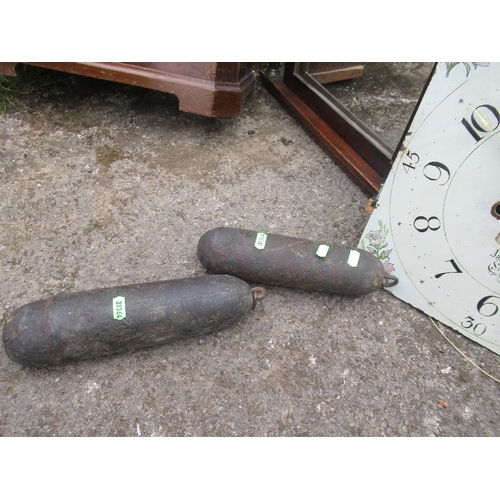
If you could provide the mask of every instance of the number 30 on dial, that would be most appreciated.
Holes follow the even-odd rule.
[[[360,246],[380,257],[386,270],[399,277],[399,283],[389,289],[391,293],[500,355],[500,63],[438,63],[427,87],[379,197],[378,203],[361,238]]]

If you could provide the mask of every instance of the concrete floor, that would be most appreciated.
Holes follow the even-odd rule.
[[[110,286],[204,275],[205,271],[195,256],[198,239],[206,230],[225,225],[356,246],[369,216],[364,210],[367,197],[259,84],[249,98],[241,118],[233,120],[211,119],[178,112],[175,98],[155,92],[82,78],[67,77],[26,97],[0,121],[1,178],[0,191],[0,314],[2,327],[9,313],[24,304],[55,294]],[[357,298],[312,293],[269,286],[268,295],[247,318],[228,330],[136,352],[45,369],[22,368],[0,351],[0,436],[500,436],[499,384],[482,373],[454,349],[421,312],[382,290]],[[444,326],[446,336],[480,367],[499,378],[499,357]]]

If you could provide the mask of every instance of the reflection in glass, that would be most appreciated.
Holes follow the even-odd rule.
[[[419,98],[435,63],[411,62],[375,63],[365,63],[362,75],[356,78],[322,85],[328,93],[348,109],[389,146],[394,151],[397,147]]]

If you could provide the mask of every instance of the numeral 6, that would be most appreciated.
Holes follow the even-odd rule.
[[[493,316],[497,314],[499,310],[499,306],[490,299],[494,299],[500,302],[500,298],[496,296],[486,296],[479,301],[477,305],[477,309],[480,314],[484,316],[489,317]]]

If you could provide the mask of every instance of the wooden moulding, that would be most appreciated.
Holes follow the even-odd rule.
[[[229,118],[238,117],[241,113],[246,98],[253,88],[255,83],[255,73],[251,68],[251,64],[243,63],[140,63],[86,62],[39,62],[33,63],[27,62],[26,64],[80,75],[142,87],[175,94],[179,102],[179,110],[204,116]],[[0,74],[3,68],[12,74],[12,63],[0,63]]]
[[[280,78],[268,79],[266,75],[262,73],[261,78],[263,85],[313,137],[339,165],[354,182],[369,196],[373,196],[379,192],[383,179],[381,175],[322,119],[294,92]]]
[[[321,84],[327,84],[335,82],[342,81],[349,79],[358,78],[362,76],[364,71],[364,63],[340,63],[310,62],[308,63],[303,63],[305,70]]]

